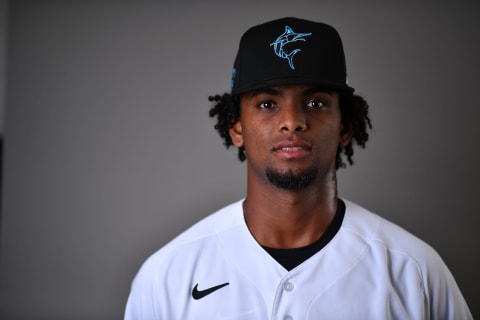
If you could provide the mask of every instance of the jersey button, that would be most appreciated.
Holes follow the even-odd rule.
[[[294,320],[294,318],[292,316],[288,315],[287,314],[284,318],[284,320]]]
[[[293,290],[294,289],[294,285],[290,282],[285,282],[283,286],[284,289],[289,292]]]

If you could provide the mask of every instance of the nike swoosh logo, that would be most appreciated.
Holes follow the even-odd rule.
[[[226,283],[219,285],[203,290],[198,290],[198,282],[193,289],[192,292],[192,297],[196,300],[198,300],[220,289],[230,284],[228,283]]]

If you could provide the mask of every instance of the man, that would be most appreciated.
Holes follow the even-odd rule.
[[[209,114],[217,119],[216,127],[226,146],[238,146],[240,160],[247,160],[247,197],[207,217],[179,236],[147,260],[134,280],[125,315],[126,319],[435,319],[471,319],[471,314],[450,272],[434,250],[404,230],[355,204],[337,197],[336,170],[344,165],[343,155],[351,165],[354,144],[365,147],[370,126],[367,103],[347,84],[345,60],[341,39],[335,30],[327,25],[294,18],[283,18],[251,28],[242,37],[233,70],[231,93],[210,98],[215,104]]]

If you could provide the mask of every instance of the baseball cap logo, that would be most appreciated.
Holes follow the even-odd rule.
[[[295,68],[292,60],[294,55],[301,51],[301,49],[295,49],[289,53],[284,51],[284,46],[287,44],[298,41],[306,41],[304,37],[312,35],[309,33],[297,33],[293,31],[293,29],[286,25],[285,28],[285,32],[277,38],[274,42],[269,45],[273,46],[275,54],[280,58],[287,59],[290,67],[293,71]]]

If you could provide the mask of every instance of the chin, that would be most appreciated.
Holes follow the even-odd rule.
[[[265,171],[266,176],[269,182],[273,185],[279,188],[287,190],[301,190],[306,188],[314,182],[318,174],[318,169],[315,167],[311,167],[307,169],[300,169],[298,168],[294,169],[280,170],[271,168],[267,168]]]

